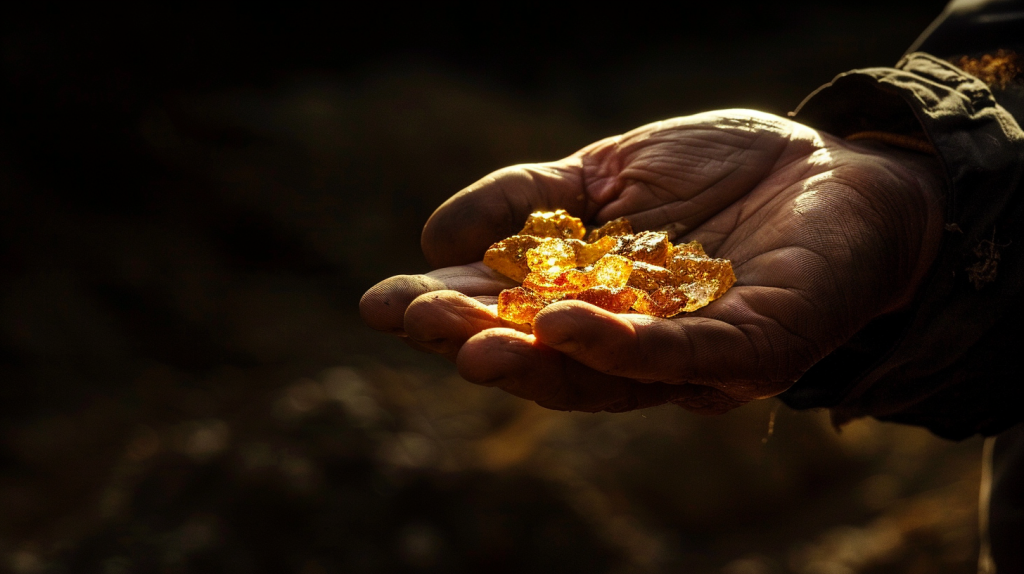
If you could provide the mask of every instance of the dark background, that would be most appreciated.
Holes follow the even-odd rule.
[[[767,401],[714,420],[670,408],[614,416],[553,413],[460,380],[450,366],[362,327],[355,308],[362,291],[388,275],[427,269],[417,247],[420,228],[436,204],[502,165],[559,158],[591,142],[655,120],[717,108],[748,107],[783,114],[819,85],[848,68],[891,65],[943,7],[941,2],[825,4],[626,5],[617,9],[490,6],[462,10],[381,5],[361,8],[248,7],[244,10],[7,13],[1,20],[3,70],[0,120],[0,568],[18,572],[659,572],[973,572],[977,442],[950,446],[920,431],[863,421],[836,435],[821,413],[794,413]]]

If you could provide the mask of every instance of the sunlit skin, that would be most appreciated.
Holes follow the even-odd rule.
[[[550,163],[513,166],[493,173],[450,198],[432,216],[423,230],[422,249],[436,270],[423,275],[390,277],[367,292],[360,303],[362,316],[371,327],[400,336],[416,348],[451,358],[466,381],[500,388],[554,410],[622,411],[672,402],[699,413],[721,413],[752,400],[774,396],[790,387],[804,372],[873,319],[910,303],[935,257],[942,234],[943,185],[939,163],[929,156],[868,142],[848,142],[776,116],[747,110],[727,110],[659,122],[595,143],[565,159]],[[502,325],[493,306],[497,293],[516,284],[479,263],[489,245],[517,232],[532,211],[562,208],[594,225],[626,215],[636,230],[668,230],[676,243],[698,239],[710,256],[731,259],[738,281],[721,299],[696,312],[668,319],[631,314],[614,314],[580,301],[561,301],[539,312],[531,335]]]

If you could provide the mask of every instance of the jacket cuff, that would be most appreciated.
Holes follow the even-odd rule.
[[[883,131],[928,139],[943,165],[947,181],[946,228],[938,257],[913,303],[902,312],[876,319],[849,342],[813,367],[781,399],[794,408],[829,407],[836,425],[864,416],[923,426],[944,437],[958,439],[977,433],[992,435],[1024,419],[1024,386],[1015,382],[1020,373],[1019,342],[1024,331],[1024,303],[1021,299],[1024,270],[1024,213],[1022,178],[1024,166],[1024,133],[1012,115],[999,105],[987,85],[944,61],[923,53],[912,53],[892,68],[874,68],[847,72],[813,93],[791,115],[802,123],[842,138],[863,131]]]

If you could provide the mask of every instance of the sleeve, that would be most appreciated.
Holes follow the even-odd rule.
[[[1024,85],[1017,80],[998,81],[995,88],[949,63],[925,52],[912,52],[892,68],[871,68],[842,74],[807,98],[792,115],[803,123],[841,137],[884,132],[928,141],[944,167],[947,184],[945,231],[938,257],[914,302],[903,311],[876,319],[845,345],[810,369],[781,399],[794,408],[829,408],[837,425],[862,416],[926,427],[945,438],[960,439],[976,434],[994,435],[1024,419],[1024,222],[1024,136],[1019,121],[1024,102]],[[1024,40],[1024,6],[1019,2],[975,2],[954,2],[914,46],[936,51],[944,57],[976,56],[999,47],[985,43],[1000,40],[993,34],[985,36],[985,24],[995,22],[1004,27],[1012,18],[977,18],[979,14],[1010,10],[1017,33],[1005,37]]]

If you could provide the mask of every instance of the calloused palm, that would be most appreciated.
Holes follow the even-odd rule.
[[[430,262],[441,269],[424,275],[391,277],[368,291],[361,303],[362,316],[371,326],[406,337],[416,347],[454,359],[462,376],[471,382],[497,386],[547,407],[566,410],[626,410],[670,402],[701,412],[722,412],[745,402],[778,394],[872,319],[909,303],[935,255],[942,229],[942,185],[937,162],[930,157],[876,145],[843,141],[780,117],[746,110],[729,110],[659,122],[596,143],[563,160],[546,164],[515,166],[498,171],[452,197],[434,213],[423,231],[422,247]],[[732,259],[738,282],[723,298],[696,312],[671,319],[613,314],[579,301],[554,303],[537,315],[532,336],[503,326],[488,303],[511,282],[478,263],[490,244],[517,231],[531,211],[562,207],[594,224],[626,215],[636,229],[666,229],[679,241],[700,240],[710,255]]]

